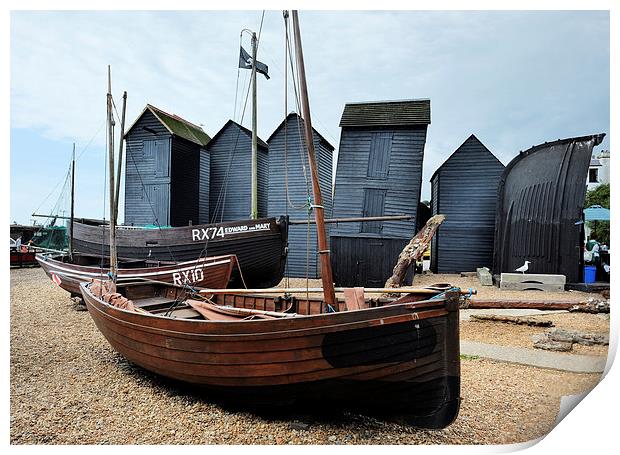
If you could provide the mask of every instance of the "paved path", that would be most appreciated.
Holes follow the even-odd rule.
[[[535,349],[495,345],[462,340],[460,346],[462,355],[478,356],[495,360],[546,368],[583,373],[594,373],[603,372],[606,364],[607,357],[581,355],[563,354]]]

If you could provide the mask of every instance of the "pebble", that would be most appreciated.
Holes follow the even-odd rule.
[[[88,312],[76,311],[69,295],[51,282],[40,268],[11,270],[10,338],[10,444],[17,444],[257,444],[465,444],[505,444],[522,442],[543,436],[552,429],[559,407],[560,397],[590,390],[601,378],[596,374],[578,374],[500,363],[482,359],[465,359],[461,361],[462,384],[461,391],[462,401],[459,418],[444,430],[420,430],[389,420],[346,412],[327,417],[313,416],[310,424],[287,416],[267,416],[247,410],[233,411],[210,401],[184,384],[174,383],[131,364],[113,350],[92,322]]]

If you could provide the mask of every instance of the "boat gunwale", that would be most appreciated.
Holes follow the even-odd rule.
[[[315,314],[317,315],[300,315],[290,318],[229,321],[213,321],[201,319],[192,319],[174,318],[157,314],[145,314],[114,307],[95,296],[88,288],[88,283],[80,283],[80,287],[86,303],[94,307],[100,312],[108,316],[121,321],[126,324],[142,327],[155,331],[162,331],[192,337],[196,336],[249,337],[256,339],[260,337],[282,337],[274,335],[281,333],[287,336],[294,332],[306,332],[310,330],[319,332],[324,331],[328,332],[338,327],[356,325],[362,327],[348,327],[348,329],[368,327],[375,325],[385,325],[387,319],[398,317],[413,321],[445,316],[449,315],[449,311],[446,307],[446,299],[435,299],[438,308],[433,307],[425,308],[419,312],[415,312],[415,305],[429,303],[429,300],[387,305],[379,307],[351,310],[342,312]],[[183,325],[192,324],[197,328],[201,326],[208,327],[225,327],[232,328],[236,324],[242,324],[253,323],[254,328],[258,325],[288,325],[294,321],[319,321],[323,319],[348,319],[348,316],[358,317],[363,314],[369,316],[358,320],[343,322],[336,322],[328,326],[324,325],[294,329],[273,330],[269,332],[217,333],[184,332],[146,325],[114,316],[114,312],[127,315],[131,318],[141,320],[146,318]],[[390,316],[374,315],[387,309],[397,314]],[[431,313],[439,310],[440,314],[432,314],[426,318],[425,313]],[[94,300],[101,308],[97,308],[89,299]]]

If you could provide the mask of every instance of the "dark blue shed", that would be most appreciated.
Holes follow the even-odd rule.
[[[209,158],[205,147],[210,139],[200,126],[195,125],[174,114],[169,114],[151,105],[147,105],[125,135],[126,147],[125,180],[125,224],[136,225],[184,226],[203,222],[204,213],[208,213],[208,199],[205,198],[203,184],[209,180]]]
[[[210,157],[210,187],[209,192],[210,222],[223,222],[249,219],[251,215],[251,178],[252,132],[230,119],[212,139],[207,147]],[[268,145],[258,137],[258,174],[257,178],[258,192],[258,217],[267,217],[268,164]]]
[[[269,216],[279,216],[288,214],[291,220],[314,220],[314,214],[307,212],[308,195],[312,198],[312,184],[310,178],[304,132],[304,120],[296,113],[290,113],[286,118],[275,130],[267,141],[269,145],[269,185],[268,200]],[[290,277],[300,277],[319,278],[320,272],[316,232],[316,226],[312,223],[308,232],[308,225],[290,225],[289,230],[289,248],[286,275]],[[334,147],[320,134],[313,128],[313,136],[325,217],[330,219],[332,211],[332,176]]]
[[[411,215],[412,220],[357,223],[346,223],[331,226],[330,243],[334,280],[338,286],[382,286],[390,275],[400,252],[416,232],[416,220],[421,188],[423,159],[427,128],[430,123],[430,100],[397,101],[352,103],[345,106],[340,124],[342,128],[335,183],[333,217],[337,218],[400,215]]]
[[[494,234],[498,185],[505,166],[472,134],[435,172],[431,178],[432,215],[442,214],[447,217],[435,235],[431,247],[431,270],[435,273],[454,273],[466,271],[474,271],[480,267],[492,268]]]

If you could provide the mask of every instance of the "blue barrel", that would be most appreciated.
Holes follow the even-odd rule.
[[[596,266],[584,266],[584,283],[594,283],[596,280]]]

